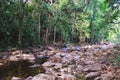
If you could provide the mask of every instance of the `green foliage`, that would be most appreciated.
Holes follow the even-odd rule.
[[[116,39],[116,42],[120,40],[120,30],[119,25],[120,17],[119,12],[120,14],[120,10],[119,8],[120,6],[114,7],[114,4],[120,4],[112,0],[64,0],[59,0],[53,1],[53,5],[48,2],[44,0],[31,0],[31,2],[27,2],[25,5],[23,10],[24,14],[23,29],[22,34],[23,40],[23,46],[27,47],[36,45],[38,42],[38,26],[39,20],[37,19],[40,19],[40,44],[41,43],[45,42],[46,31],[48,28],[48,39],[49,41],[53,41],[54,32],[55,32],[54,28],[56,25],[56,41],[61,41],[62,39],[66,41],[71,41],[72,35],[74,35],[74,42],[78,41],[85,41],[86,38],[89,39],[93,38],[94,42],[98,42],[102,40],[102,39],[106,40],[106,39],[115,41]],[[20,9],[18,0],[11,0],[5,1],[7,0],[1,0],[0,3],[0,48],[11,46],[15,46],[14,47],[18,45],[18,40],[20,17]],[[75,14],[73,17],[73,12],[75,12]],[[74,33],[71,32],[74,29]],[[74,28],[73,28],[73,24],[74,24]],[[39,17],[40,14],[40,18]]]

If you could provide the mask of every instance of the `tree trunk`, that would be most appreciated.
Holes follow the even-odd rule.
[[[95,42],[95,33],[93,21],[94,21],[95,13],[96,2],[95,1],[93,8],[93,13],[91,17],[90,24],[90,34],[91,44],[94,44]]]
[[[19,28],[18,39],[18,43],[21,48],[22,44],[22,32],[24,20],[24,7],[28,0],[24,0],[26,1],[24,3],[23,0],[19,0],[19,5],[20,9],[19,7],[20,11],[19,9],[20,14],[18,15],[20,15],[19,22]]]
[[[39,13],[38,22],[38,43],[40,43],[40,34],[41,26],[40,19],[40,15]]]
[[[54,44],[56,41],[56,24],[54,27]]]
[[[48,26],[46,30],[45,41],[46,47],[48,44],[48,38],[49,30],[50,24],[49,26],[50,22],[50,13],[48,13]]]
[[[71,35],[72,33],[71,40],[73,41],[74,34],[75,22],[75,11],[73,11],[72,14],[72,23],[71,21],[72,25],[72,30]]]
[[[19,46],[22,46],[22,34],[23,22],[24,18],[23,5],[23,1],[21,0],[19,1],[20,13],[19,26],[19,31],[18,38],[18,42]]]

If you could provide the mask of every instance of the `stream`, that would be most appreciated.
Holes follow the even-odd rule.
[[[45,71],[42,66],[36,67],[31,67],[29,66],[36,64],[34,63],[30,63],[30,62],[26,60],[23,60],[19,61],[14,61],[6,62],[4,65],[0,66],[0,80],[11,80],[12,77],[18,77],[23,79],[29,77],[29,76],[33,76],[39,74],[40,73],[44,73]]]

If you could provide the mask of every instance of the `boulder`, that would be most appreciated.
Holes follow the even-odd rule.
[[[42,66],[39,64],[35,64],[28,67],[32,68],[36,68]]]
[[[77,65],[76,68],[76,72],[80,72],[84,70],[82,69],[84,69],[82,65]]]
[[[32,80],[32,78],[34,77],[30,76],[25,79],[26,80]]]
[[[61,73],[56,79],[57,80],[76,80],[76,77],[70,74]]]
[[[92,72],[88,73],[86,76],[85,75],[86,79],[90,80],[88,79],[92,79],[100,75],[100,73],[98,72]]]
[[[87,65],[94,64],[96,62],[94,61],[85,61],[84,63]]]
[[[106,73],[108,74],[103,74],[102,76],[103,80],[111,80],[116,76],[111,72]]]
[[[10,80],[24,80],[22,78],[16,77],[12,77],[12,79]]]
[[[55,66],[55,63],[53,62],[48,61],[50,62],[46,62],[41,65],[44,67],[50,67]]]
[[[47,74],[39,74],[35,76],[31,79],[34,80],[55,80],[55,76]]]
[[[19,61],[21,59],[19,58],[15,55],[11,55],[10,57],[9,55],[9,60],[12,61]]]
[[[84,66],[86,67],[82,70],[85,71],[100,71],[103,67],[103,65],[101,64],[96,63],[96,64]]]

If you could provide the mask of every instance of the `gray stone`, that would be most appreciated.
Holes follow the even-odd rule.
[[[34,77],[30,76],[25,79],[26,80],[32,80],[32,78]]]
[[[61,73],[57,78],[57,80],[76,80],[76,77],[70,74]]]
[[[35,76],[31,79],[34,80],[55,80],[55,77],[53,75],[45,74],[39,74]]]
[[[102,75],[103,79],[104,80],[111,80],[116,76],[111,72],[106,73],[108,74],[104,74]]]
[[[84,62],[87,66],[88,65],[95,63],[95,61],[88,61]]]
[[[85,79],[91,79],[96,77],[100,75],[100,73],[98,72],[92,72],[88,73],[85,77],[87,78]]]
[[[13,56],[9,56],[9,60],[12,61],[19,61],[20,58],[16,58],[18,57],[14,55]]]
[[[24,80],[22,78],[14,77],[13,76],[11,80]]]
[[[32,68],[40,67],[40,64],[35,64],[28,67]]]

